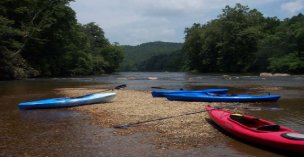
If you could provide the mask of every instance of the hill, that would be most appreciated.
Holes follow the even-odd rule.
[[[139,69],[137,66],[141,64],[143,62],[155,56],[156,56],[173,53],[173,52],[180,51],[182,48],[182,43],[163,42],[157,41],[158,42],[153,42],[145,43],[135,46],[131,46],[127,45],[121,46],[123,50],[124,55],[124,59],[121,67],[121,71],[138,71]]]

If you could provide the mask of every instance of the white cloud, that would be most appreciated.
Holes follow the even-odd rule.
[[[282,10],[286,11],[293,15],[294,14],[298,13],[302,10],[303,12],[304,6],[304,0],[297,0],[295,1],[284,3],[281,5]]]
[[[131,44],[131,45],[154,41],[162,41],[183,42],[184,34],[184,29],[191,26],[194,22],[204,23],[216,17],[226,5],[234,6],[235,3],[239,3],[247,5],[252,8],[264,7],[264,6],[273,4],[285,0],[203,0],[110,0],[76,0],[76,2],[72,2],[71,6],[76,12],[78,21],[82,23],[95,22],[104,29],[105,35],[112,42],[118,42],[121,44]]]

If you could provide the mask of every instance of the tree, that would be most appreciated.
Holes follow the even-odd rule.
[[[253,64],[255,60],[255,56],[254,54],[257,50],[259,36],[260,32],[260,28],[258,25],[262,19],[262,14],[256,10],[250,10],[247,6],[243,6],[238,4],[233,8],[227,6],[219,17],[220,25],[221,39],[218,44],[218,51],[219,55],[218,62],[220,68],[222,72],[245,72],[249,70]]]
[[[257,50],[259,37],[260,39],[261,29],[258,24],[263,20],[262,14],[256,10],[250,10],[249,7],[238,4],[233,8],[226,6],[222,14],[218,16],[218,19],[213,20],[204,25],[200,26],[200,24],[194,24],[190,29],[186,29],[186,33],[184,49],[188,58],[188,66],[192,69],[202,72],[246,72],[253,66],[255,59],[255,53]]]
[[[191,28],[186,28],[185,31],[186,34],[185,41],[183,48],[183,52],[184,50],[188,59],[187,66],[189,67],[189,71],[190,70],[200,69],[198,68],[201,67],[201,61],[202,57],[200,55],[202,44],[202,40],[201,35],[203,27],[199,24],[195,23]]]
[[[4,0],[0,2],[0,26],[1,30],[0,35],[1,35],[0,40],[0,79],[17,79],[30,76],[34,76],[38,75],[38,71],[34,70],[23,57],[21,53],[28,42],[29,38],[34,38],[34,35],[38,27],[34,27],[34,23],[38,17],[39,13],[29,7],[33,7],[34,1],[18,0]]]
[[[84,25],[83,24],[83,29],[87,36],[89,40],[90,49],[93,63],[93,72],[94,74],[107,73],[111,73],[116,71],[119,67],[119,66],[123,59],[122,49],[120,49],[116,42],[114,45],[111,45],[107,39],[105,38],[103,30],[99,26],[94,23],[89,23]]]
[[[65,76],[97,74],[107,71],[113,72],[109,68],[105,71],[104,66],[108,65],[112,68],[116,68],[115,64],[119,65],[122,60],[118,59],[113,64],[110,56],[106,58],[102,55],[111,56],[105,52],[107,48],[112,46],[104,36],[103,30],[92,22],[84,26],[77,23],[75,13],[69,5],[70,0],[2,0],[0,3],[0,60],[0,79],[15,79],[27,77],[42,76]],[[95,69],[102,61],[103,69]],[[109,49],[115,53],[118,53],[118,50]]]
[[[298,73],[302,73],[304,70],[304,61],[297,56],[297,53],[290,53],[288,54],[283,56],[277,57],[273,57],[269,59],[270,61],[270,66],[267,68],[273,72]]]
[[[35,33],[35,38],[30,38],[21,55],[31,64],[31,66],[39,71],[41,76],[67,76],[74,75],[87,74],[91,73],[90,68],[87,66],[80,68],[79,65],[90,65],[91,60],[88,54],[88,45],[87,47],[88,40],[84,32],[82,32],[81,26],[78,25],[76,18],[75,13],[68,5],[69,1],[65,0],[58,0],[53,2],[49,2],[50,5],[41,2],[36,2],[38,12],[42,9],[37,6],[44,5],[39,7],[41,8],[47,8],[44,14],[44,18],[42,22],[40,22],[39,31]],[[82,62],[86,62],[85,64]]]
[[[101,53],[103,57],[104,57],[106,62],[105,63],[103,67],[105,72],[108,73],[112,73],[118,70],[119,66],[123,59],[123,55],[122,50],[118,45],[111,45],[101,50]]]
[[[104,35],[104,31],[98,25],[93,22],[83,25],[84,32],[87,34],[89,39],[91,48],[102,48],[107,46],[110,45],[109,41],[106,39]]]
[[[304,69],[303,70],[304,64],[304,27],[303,29],[304,21],[304,17],[302,14],[283,20],[277,28],[275,33],[271,37],[273,38],[266,38],[269,42],[267,45],[274,47],[273,52],[276,52],[268,58],[269,62],[268,69],[275,72],[284,72],[299,73],[303,73]]]

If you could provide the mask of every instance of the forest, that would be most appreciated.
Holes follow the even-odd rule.
[[[226,6],[218,17],[203,24],[195,23],[190,27],[185,29],[185,39],[184,43],[155,42],[142,44],[137,46],[122,46],[116,43],[112,44],[105,36],[103,29],[93,22],[85,24],[78,24],[75,11],[68,4],[73,0],[0,0],[0,80],[8,80],[32,77],[63,77],[87,75],[95,75],[120,71],[191,71],[205,73],[243,73],[276,72],[299,74],[303,74],[304,70],[304,17],[302,13],[282,20],[275,17],[266,17],[259,11],[240,4],[233,6]]]
[[[218,18],[210,21],[205,24],[194,23],[192,27],[185,29],[185,41],[183,49],[187,57],[186,63],[189,70],[193,71],[204,72],[246,73],[253,72],[253,73],[266,71],[271,72],[279,72],[300,74],[304,72],[304,17],[302,13],[296,16],[282,20],[280,20],[276,17],[264,17],[262,13],[255,9],[250,9],[246,6],[237,3],[234,7],[226,6],[222,11]]]
[[[105,38],[103,30],[99,26],[92,22],[87,24],[79,24],[76,19],[76,14],[69,5],[71,0],[0,0],[0,79],[4,80],[13,79],[18,79],[30,77],[55,77],[82,75],[91,75],[107,73],[111,73],[117,70],[123,59],[122,49],[116,44],[112,44]]]

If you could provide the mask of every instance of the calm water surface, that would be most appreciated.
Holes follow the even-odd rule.
[[[212,87],[217,87],[230,88],[232,93],[241,93],[264,94],[270,92],[274,94],[279,94],[283,97],[277,102],[269,103],[253,103],[249,106],[277,107],[283,109],[274,111],[266,110],[249,111],[251,115],[264,118],[299,131],[304,132],[304,76],[300,75],[284,77],[271,77],[263,78],[258,76],[246,75],[219,75],[207,74],[203,75],[184,73],[147,73],[127,72],[113,75],[94,76],[94,77],[38,79],[33,79],[18,81],[4,81],[0,82],[0,156],[282,156],[282,155],[241,142],[219,132],[220,141],[216,141],[207,147],[193,148],[185,150],[181,150],[172,148],[161,149],[149,142],[149,138],[153,136],[153,133],[145,134],[137,134],[129,136],[113,136],[112,129],[106,128],[101,128],[92,124],[89,116],[83,113],[71,110],[61,109],[19,111],[16,106],[19,102],[37,99],[41,99],[62,96],[56,94],[54,89],[67,87],[71,88],[76,87],[81,87],[96,88],[96,85],[105,84],[109,84],[113,86],[121,84],[128,84],[128,89],[143,90],[150,90],[152,86],[174,89],[184,88],[185,89],[196,89]]]

